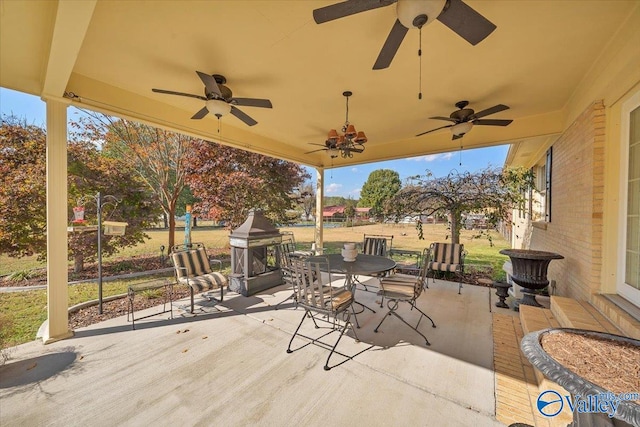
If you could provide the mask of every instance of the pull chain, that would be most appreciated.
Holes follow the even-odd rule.
[[[459,166],[462,166],[462,156],[461,158],[463,146],[462,145],[462,141],[460,142],[459,159]]]
[[[221,135],[221,117],[223,117],[219,114],[215,114],[218,120],[218,127],[217,132],[219,137],[219,141],[222,142]]]
[[[419,47],[418,51],[419,63],[419,90],[418,99],[421,100],[422,98],[422,67],[422,38],[421,34],[422,28],[421,26],[419,29]]]

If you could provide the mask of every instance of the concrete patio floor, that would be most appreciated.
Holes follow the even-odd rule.
[[[466,285],[458,296],[457,284],[438,280],[421,295],[418,306],[435,320],[437,329],[424,319],[419,327],[432,343],[428,348],[420,336],[391,316],[376,334],[373,330],[387,310],[376,305],[376,294],[358,291],[356,299],[376,309],[376,314],[366,311],[358,316],[361,328],[356,330],[361,342],[356,342],[350,330],[343,338],[337,350],[353,359],[334,355],[330,364],[345,362],[327,372],[323,368],[329,350],[311,344],[287,355],[287,344],[304,311],[286,304],[274,311],[274,306],[291,294],[282,286],[248,298],[229,292],[221,306],[197,299],[196,316],[174,309],[174,320],[163,314],[138,321],[134,331],[124,316],[77,330],[73,338],[43,346],[38,340],[11,349],[11,360],[0,369],[0,426],[27,425],[195,425],[359,425],[502,426],[495,418],[495,374],[493,370],[492,289]],[[417,321],[417,312],[402,306],[400,313],[409,321]],[[319,335],[308,320],[301,331],[307,335]],[[296,337],[294,348],[306,342]],[[175,306],[186,306],[186,301],[178,301]]]

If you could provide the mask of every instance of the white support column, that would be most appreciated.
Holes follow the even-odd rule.
[[[73,332],[69,330],[68,317],[68,270],[67,247],[67,108],[69,101],[62,99],[45,99],[47,116],[47,146],[46,150],[47,180],[47,295],[48,319],[39,335],[46,344],[72,336]]]
[[[322,254],[324,245],[323,240],[323,216],[324,182],[324,168],[316,168],[317,173],[316,192],[316,199],[315,234],[315,242],[317,254]]]

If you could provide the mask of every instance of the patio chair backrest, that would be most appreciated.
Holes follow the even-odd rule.
[[[291,262],[293,274],[293,278],[296,283],[294,289],[297,294],[297,303],[308,309],[325,313],[335,313],[343,310],[350,305],[353,300],[353,294],[343,289],[335,289],[330,286],[325,286],[331,284],[331,277],[328,260],[326,259],[310,261],[296,258],[292,258]]]
[[[392,248],[393,236],[385,235],[369,235],[365,234],[364,238],[362,251],[364,254],[382,256],[387,257],[389,256],[389,252]]]
[[[464,244],[444,243],[434,243],[431,245],[432,257],[432,261],[438,263],[447,264],[451,264],[453,265],[462,263],[462,255],[464,251]]]
[[[199,247],[196,249],[179,250],[172,253],[172,260],[174,264],[177,278],[191,277],[204,275],[212,272],[208,257],[204,247]]]
[[[424,289],[427,285],[426,282],[427,278],[428,264],[427,262],[423,262],[420,268],[419,274],[417,278],[416,282],[414,286],[414,302],[419,297]],[[430,248],[424,248],[422,252],[422,259],[427,260],[430,252]]]

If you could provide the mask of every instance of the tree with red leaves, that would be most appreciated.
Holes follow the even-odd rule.
[[[246,218],[250,209],[259,209],[275,223],[288,223],[287,211],[293,208],[296,201],[290,196],[310,175],[299,165],[289,162],[206,141],[196,140],[190,144],[187,159],[187,182],[192,191],[201,201],[194,205],[195,212],[227,223],[228,227],[234,227],[242,223]]]

